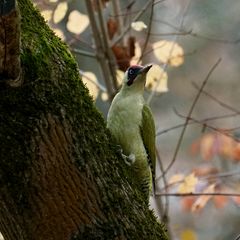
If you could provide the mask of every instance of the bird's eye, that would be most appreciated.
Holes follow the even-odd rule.
[[[133,74],[134,73],[133,69],[130,69],[129,72],[129,74]]]

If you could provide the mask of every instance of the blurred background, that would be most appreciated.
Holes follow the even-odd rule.
[[[98,0],[69,0],[65,1],[51,0],[33,0],[34,3],[39,9],[53,31],[69,46],[72,53],[78,62],[80,73],[93,98],[98,109],[106,117],[112,99],[120,87],[124,71],[132,64],[143,64],[153,63],[154,65],[148,76],[145,97],[153,111],[157,130],[157,147],[161,158],[158,162],[158,191],[162,195],[151,201],[151,205],[166,221],[172,240],[220,240],[235,240],[240,232],[240,157],[239,132],[240,70],[240,33],[239,29],[240,19],[240,0],[153,0],[149,1],[115,0],[110,1]],[[163,205],[163,209],[159,209],[159,201]]]

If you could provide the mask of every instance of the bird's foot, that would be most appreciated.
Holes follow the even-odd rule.
[[[130,166],[134,163],[136,159],[134,154],[132,153],[128,156],[123,154],[122,152],[122,156],[126,164]]]
[[[129,155],[128,156],[124,154],[122,149],[119,144],[119,150],[118,150],[120,153],[125,163],[130,166],[134,163],[136,159],[135,154],[132,153]]]

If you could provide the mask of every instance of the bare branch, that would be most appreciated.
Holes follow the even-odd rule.
[[[210,98],[216,102],[221,106],[238,114],[240,114],[240,111],[225,103],[216,97],[207,92],[208,91],[202,90],[202,94],[203,93]],[[192,82],[193,86],[197,89],[199,90],[199,87],[196,83]]]
[[[97,6],[98,18],[100,25],[100,30],[102,38],[102,44],[104,51],[105,54],[107,58],[105,60],[108,64],[109,65],[108,68],[111,74],[111,79],[113,87],[115,91],[117,90],[117,86],[116,71],[116,62],[112,51],[111,50],[107,33],[106,25],[103,17],[102,10],[102,4],[101,0],[97,0]]]
[[[181,197],[198,196],[240,196],[240,193],[223,193],[219,192],[209,193],[204,193],[198,192],[196,193],[156,193],[156,195],[160,196],[177,197]]]
[[[186,4],[184,9],[183,10],[183,14],[179,25],[179,29],[181,29],[183,26],[185,17],[189,8],[191,1],[192,0],[188,0],[190,1]],[[160,83],[160,81],[158,81],[150,95],[147,100],[148,105],[149,104],[154,96],[156,91],[155,91],[158,87]],[[175,35],[172,41],[173,41],[173,43],[171,49],[170,49],[168,58],[169,60],[172,55],[172,53],[174,49],[174,47],[177,41],[179,35]],[[168,61],[164,64],[163,69],[163,70],[161,74],[159,79],[161,79],[163,77],[164,71],[165,73],[167,69],[169,64]]]
[[[131,28],[131,24],[130,24],[126,26],[122,31],[121,35],[119,35],[115,38],[113,40],[111,44],[111,47],[116,45],[117,43],[121,41],[121,40],[130,29]],[[143,14],[148,7],[149,7],[152,2],[152,0],[148,0],[146,4],[144,6],[132,20],[132,22],[134,22],[138,20]]]
[[[123,16],[120,14],[118,13],[121,13],[119,0],[112,0],[113,11],[116,21],[118,27],[117,28],[118,35],[121,35],[122,34],[123,24]]]
[[[165,208],[164,210],[163,202],[161,198],[157,201],[156,201],[156,205],[158,212],[161,217],[161,220],[166,222],[167,224],[168,218],[169,202],[167,195],[165,198]],[[156,154],[160,169],[161,173],[165,172],[164,171],[163,164],[158,150],[156,148]],[[167,182],[166,176],[163,176],[163,186],[166,190]],[[155,199],[157,200],[157,198]]]
[[[138,64],[142,59],[144,54],[147,47],[147,45],[149,41],[151,28],[152,28],[152,22],[154,10],[154,0],[152,0],[151,9],[149,20],[149,25],[147,31],[147,37],[146,35],[145,41],[142,48],[141,55],[138,60]]]
[[[178,141],[177,144],[173,157],[172,161],[170,163],[163,174],[163,175],[167,173],[168,171],[172,166],[176,160],[183,138],[184,135],[188,124],[193,111],[202,92],[202,91],[210,77],[213,72],[221,61],[221,59],[218,59],[217,61],[210,70],[203,82],[191,106],[185,122],[185,124],[183,128]]]
[[[81,49],[75,48],[71,48],[71,52],[84,56],[94,58],[96,58],[96,54],[91,52],[86,51]]]
[[[106,86],[104,86],[98,82],[95,81],[89,77],[83,72],[85,71],[79,70],[80,75],[83,76],[92,83],[97,86],[97,88],[104,92],[107,92],[107,89],[104,87]]]
[[[236,240],[240,240],[240,234],[234,239]]]
[[[206,125],[207,124],[205,123],[210,121],[222,119],[234,117],[240,115],[240,111],[239,113],[234,113],[222,115],[216,116],[211,117],[199,120],[198,121],[198,122],[192,121],[190,119],[190,123],[189,121],[188,125],[193,124],[195,124],[199,122],[200,124],[201,121],[202,125]],[[158,131],[156,135],[157,136],[159,136],[173,130],[175,130],[184,126],[185,124],[184,122],[183,124],[179,124],[170,128],[162,130],[163,131]],[[235,127],[234,129],[236,129]]]
[[[194,117],[186,116],[182,115],[175,110],[176,115],[177,115],[182,118],[186,119],[186,121],[194,121],[196,123],[203,125],[204,128],[207,128],[211,130],[219,133],[228,137],[231,137],[234,141],[239,142],[240,142],[240,140],[232,135],[232,134],[228,133],[231,131],[229,129],[225,129],[223,130],[212,126],[205,123],[202,123],[202,122],[198,120],[193,118]]]
[[[223,39],[215,37],[208,36],[202,35],[197,33],[192,30],[189,30],[187,31],[177,27],[170,23],[162,20],[154,19],[152,20],[158,22],[159,22],[164,24],[179,32],[173,33],[151,33],[151,35],[160,36],[165,36],[178,34],[181,35],[188,35],[195,38],[202,39],[206,40],[211,41],[217,42],[225,44],[238,44],[240,41],[240,39],[238,38],[234,40],[232,39]]]

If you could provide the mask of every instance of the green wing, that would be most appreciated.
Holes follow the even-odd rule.
[[[155,192],[155,172],[156,158],[155,139],[155,125],[153,117],[153,115],[150,108],[145,104],[144,105],[142,111],[142,123],[140,127],[141,132],[143,141],[146,151],[148,155],[149,164],[152,172],[152,179],[153,189]]]

